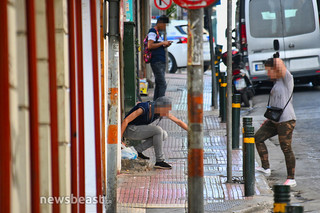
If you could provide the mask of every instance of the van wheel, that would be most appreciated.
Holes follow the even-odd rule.
[[[177,69],[177,66],[176,61],[172,54],[170,53],[168,53],[168,69],[169,73],[176,73]]]

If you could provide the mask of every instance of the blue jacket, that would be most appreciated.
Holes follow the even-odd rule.
[[[128,124],[129,125],[147,125],[159,118],[159,115],[155,114],[154,113],[154,103],[152,102],[141,102],[143,103],[138,103],[137,105],[133,107],[125,117],[127,117],[133,112],[140,108],[143,110],[143,113]],[[150,105],[151,107],[151,118],[149,117],[150,111]]]

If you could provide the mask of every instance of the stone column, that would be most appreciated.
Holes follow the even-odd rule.
[[[67,0],[55,0],[55,17],[56,39],[56,56],[57,66],[58,104],[58,130],[59,152],[60,191],[60,196],[70,196],[71,192],[71,149],[70,138],[70,111],[69,76],[69,68],[68,45],[68,30],[67,7]],[[62,213],[71,212],[71,205],[62,204],[60,210]]]
[[[36,12],[35,16],[36,22],[36,28],[37,64],[38,86],[39,127],[39,152],[40,184],[40,196],[48,198],[48,197],[52,196],[51,154],[50,123],[50,111],[49,88],[49,80],[48,57],[48,47],[46,19],[46,8],[45,1],[41,0],[35,0],[35,8]],[[52,205],[48,204],[41,204],[40,207],[41,212],[52,212]]]
[[[18,75],[17,60],[18,62],[17,53],[17,37],[16,8],[16,1],[12,0],[8,0],[7,14],[8,20],[8,34],[9,46],[8,44],[9,52],[9,77],[10,89],[9,93],[10,101],[10,115],[11,147],[11,192],[10,196],[11,202],[11,212],[23,212],[21,206],[16,205],[16,202],[19,202],[23,200],[21,195],[23,188],[20,184],[25,181],[22,180],[24,173],[28,167],[27,166],[24,170],[22,161],[25,156],[26,158],[23,148],[22,150],[24,144],[20,144],[19,137],[19,125],[20,127],[19,118],[19,102],[18,95],[19,91],[18,86]],[[26,206],[24,202],[24,206]]]

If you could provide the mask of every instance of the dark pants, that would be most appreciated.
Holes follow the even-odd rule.
[[[278,135],[279,140],[281,148],[284,154],[286,163],[287,171],[287,179],[294,179],[295,169],[295,157],[291,146],[293,129],[294,131],[296,120],[287,121],[287,122],[276,123],[269,120],[262,125],[255,135],[255,141],[256,147],[260,157],[263,169],[267,169],[270,168],[268,157],[268,151],[264,141],[276,135]]]
[[[156,63],[151,63],[152,70],[155,78],[155,85],[153,101],[160,97],[165,96],[165,94],[167,86],[165,78],[165,62],[154,62]]]

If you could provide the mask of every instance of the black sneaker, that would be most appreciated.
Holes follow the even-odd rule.
[[[149,160],[150,158],[146,156],[141,153],[138,152],[138,158],[146,160]]]
[[[154,168],[163,169],[168,169],[168,170],[173,168],[171,167],[172,166],[167,163],[163,161],[161,162],[156,162]]]

